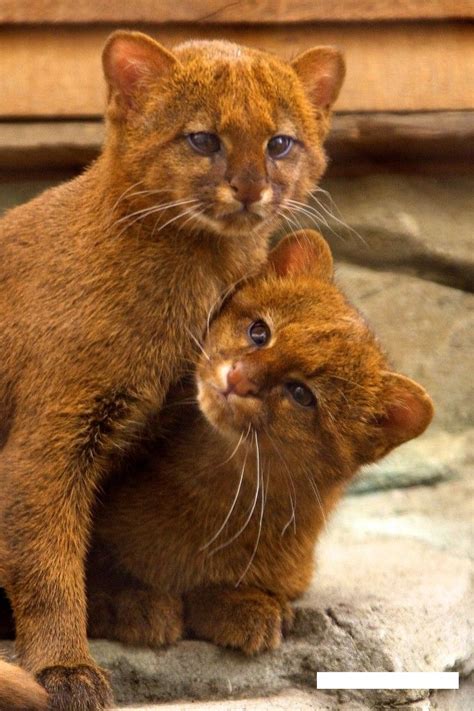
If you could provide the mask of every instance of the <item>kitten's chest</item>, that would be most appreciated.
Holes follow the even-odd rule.
[[[134,378],[137,385],[161,382],[166,388],[194,364],[199,354],[199,344],[205,331],[211,314],[228,288],[244,276],[250,268],[249,264],[222,264],[216,267],[215,263],[199,254],[193,257],[192,252],[186,261],[164,260],[155,271],[149,270],[138,286],[133,298],[123,302],[121,318],[125,326],[123,332],[129,334],[125,344],[131,360],[134,364]]]

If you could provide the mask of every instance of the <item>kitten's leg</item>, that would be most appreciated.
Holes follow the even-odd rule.
[[[15,456],[17,479],[14,497],[5,514],[4,520],[11,552],[11,575],[8,581],[7,590],[15,616],[16,632],[16,649],[23,666],[35,675],[50,694],[50,708],[56,711],[95,711],[109,707],[112,700],[109,684],[103,671],[98,668],[90,655],[87,643],[83,567],[92,496],[98,477],[71,469],[62,463],[55,466],[54,459],[44,463],[40,474],[37,462],[21,459]],[[62,476],[54,476],[59,469]]]
[[[2,453],[0,461],[0,481],[8,481],[7,500],[2,519],[3,533],[9,549],[9,571],[6,587],[15,614],[17,651],[24,667],[34,673],[50,694],[50,709],[56,711],[97,711],[108,707],[111,702],[110,686],[105,674],[95,663],[90,655],[86,633],[86,607],[84,577],[84,561],[92,505],[98,485],[114,454],[126,448],[126,433],[130,434],[127,419],[130,410],[125,406],[96,398],[87,409],[72,405],[62,410],[56,420],[55,412],[48,417],[49,428],[39,426],[21,437],[17,432],[8,442]],[[132,411],[133,423],[138,421],[140,413]]]
[[[228,586],[212,586],[214,587],[197,589],[185,595],[185,626],[195,637],[210,641],[222,646],[227,646],[239,649],[249,655],[277,648],[281,643],[282,635],[287,633],[291,627],[293,619],[293,612],[287,600],[282,596],[274,596],[254,587],[237,588]]]
[[[88,599],[88,632],[90,637],[113,639],[130,645],[158,647],[175,643],[182,638],[184,625],[183,612],[183,605],[181,597],[168,594],[161,594],[153,590],[140,590],[129,588],[111,594],[106,590],[93,592]]]

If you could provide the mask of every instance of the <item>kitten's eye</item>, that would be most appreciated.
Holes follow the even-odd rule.
[[[316,403],[315,397],[311,391],[304,385],[298,382],[291,382],[286,384],[286,388],[295,402],[304,407],[314,407]]]
[[[281,135],[277,135],[270,139],[267,145],[267,149],[268,153],[271,157],[275,159],[279,159],[285,157],[290,151],[294,144],[294,139],[289,136]]]
[[[211,155],[218,152],[221,146],[219,138],[216,134],[205,132],[189,133],[187,139],[192,148],[199,153],[203,155]]]
[[[270,330],[266,323],[262,319],[254,322],[249,326],[248,333],[249,337],[254,344],[260,347],[266,344],[270,338],[271,334]]]

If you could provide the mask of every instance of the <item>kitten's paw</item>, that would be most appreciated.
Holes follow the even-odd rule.
[[[293,607],[286,598],[278,596],[274,596],[280,606],[282,623],[282,633],[285,638],[291,631],[294,625],[295,615]]]
[[[291,627],[293,616],[292,610],[286,601],[278,599],[258,589],[244,589],[240,590],[221,588],[196,591],[188,597],[188,623],[191,630],[197,637],[211,641],[221,646],[226,646],[241,650],[246,654],[251,655],[278,648],[281,643],[283,634]]]
[[[280,646],[282,639],[282,619],[281,610],[277,602],[270,597],[265,600],[244,599],[235,605],[234,611],[235,619],[230,620],[218,631],[219,643],[239,649],[249,656],[269,650],[274,650]]]
[[[93,637],[103,637],[116,640],[129,645],[157,647],[172,644],[183,637],[183,605],[180,597],[171,595],[160,595],[151,590],[124,590],[112,597],[101,595],[91,601],[89,609],[89,635]]]
[[[121,618],[124,622],[121,632],[121,641],[131,645],[144,645],[152,647],[158,647],[175,643],[182,638],[184,625],[183,616],[183,605],[180,597],[171,595],[158,595],[152,592],[143,592],[136,594],[130,599],[121,598],[120,605]]]
[[[44,687],[49,695],[48,711],[102,711],[111,707],[113,701],[111,689],[105,672],[97,667],[86,665],[79,665],[74,667],[58,666],[45,668],[37,674],[37,679]]]

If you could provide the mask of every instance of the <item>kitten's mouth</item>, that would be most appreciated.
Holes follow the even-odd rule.
[[[240,224],[242,223],[249,224],[247,223],[255,224],[261,222],[267,218],[267,215],[255,212],[244,206],[231,212],[221,214],[216,219],[227,224],[236,223]]]
[[[262,402],[260,398],[251,396],[242,397],[233,392],[225,391],[215,385],[198,379],[198,402],[201,410],[214,427],[225,433],[230,433],[237,435],[250,428],[259,429],[262,423]]]

